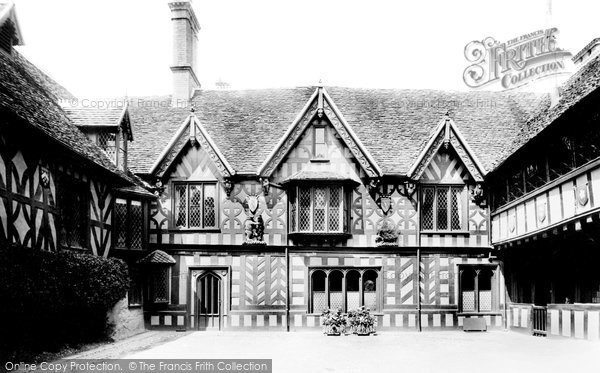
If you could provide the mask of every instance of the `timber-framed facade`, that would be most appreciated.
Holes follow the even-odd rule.
[[[600,160],[597,100],[600,85],[598,57],[586,62],[563,87],[560,97],[523,93],[364,89],[321,86],[240,91],[200,89],[195,68],[197,21],[189,1],[170,2],[176,51],[173,63],[173,95],[164,98],[171,106],[131,105],[100,111],[63,105],[71,95],[15,52],[0,53],[2,68],[0,155],[0,243],[51,251],[75,250],[103,256],[118,256],[128,262],[133,281],[127,304],[147,329],[295,330],[320,328],[322,310],[339,307],[345,312],[364,305],[374,312],[381,330],[461,329],[466,319],[482,319],[488,328],[507,328],[557,336],[598,339],[600,335],[600,278],[596,271],[600,189]],[[17,27],[12,27],[14,46],[22,42]],[[3,22],[17,23],[14,8]],[[157,98],[137,98],[133,103]]]

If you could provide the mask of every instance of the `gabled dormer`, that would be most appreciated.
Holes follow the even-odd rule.
[[[14,4],[12,1],[4,2],[0,1],[0,53],[5,53],[12,56],[14,46],[23,45],[23,39],[17,18]]]
[[[482,191],[483,169],[478,160],[472,152],[449,115],[440,122],[427,144],[409,171],[408,177],[420,183],[420,209],[421,213],[420,224],[422,233],[465,233],[469,231],[469,221],[468,223],[470,201],[483,197],[475,195]]]
[[[123,171],[127,169],[127,163],[128,143],[133,141],[133,136],[128,109],[128,105],[118,101],[106,102],[113,104],[106,108],[102,108],[92,105],[103,101],[85,101],[77,106],[71,106],[70,101],[62,105],[72,122],[91,140],[102,149],[114,164]]]

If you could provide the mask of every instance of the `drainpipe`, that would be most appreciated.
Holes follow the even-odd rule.
[[[415,194],[417,195],[417,201],[416,216],[420,218],[417,219],[417,250],[416,254],[417,266],[416,274],[417,292],[417,318],[416,323],[417,327],[417,331],[422,332],[421,321],[421,270],[420,266],[421,262],[421,232],[420,225],[421,227],[420,214],[420,205],[419,201],[421,201],[420,191],[418,189]]]
[[[417,249],[417,289],[418,293],[417,294],[417,319],[416,321],[417,329],[420,333],[422,331],[421,322],[421,292],[420,294],[421,271],[420,267],[421,261],[421,251],[419,246]]]
[[[285,249],[286,267],[286,311],[285,315],[286,319],[286,331],[289,332],[290,328],[289,324],[290,320],[289,316],[290,314],[290,275],[289,252],[289,246],[286,245]]]

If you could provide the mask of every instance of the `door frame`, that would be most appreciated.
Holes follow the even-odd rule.
[[[230,304],[229,300],[231,292],[231,285],[228,274],[232,271],[230,266],[210,266],[195,265],[188,268],[186,315],[190,329],[197,330],[198,327],[197,322],[197,316],[196,304],[197,300],[194,295],[196,284],[199,278],[208,272],[214,273],[221,281],[220,290],[221,300],[219,322],[220,328],[221,331],[224,327],[223,321],[225,316],[227,316]]]

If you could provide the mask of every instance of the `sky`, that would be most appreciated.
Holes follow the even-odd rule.
[[[502,42],[546,27],[559,27],[558,45],[574,54],[600,33],[597,18],[600,13],[600,0],[551,0],[522,0],[386,1],[380,0],[354,1],[303,0],[299,1],[251,0],[194,0],[193,5],[201,27],[198,37],[198,64],[196,71],[203,88],[214,88],[217,81],[227,82],[235,89],[287,87],[313,85],[320,81],[326,85],[375,88],[422,88],[452,90],[468,90],[461,76],[468,64],[464,56],[465,44],[491,36]],[[171,22],[168,0],[14,0],[25,44],[19,51],[78,97],[162,95],[171,92]]]

